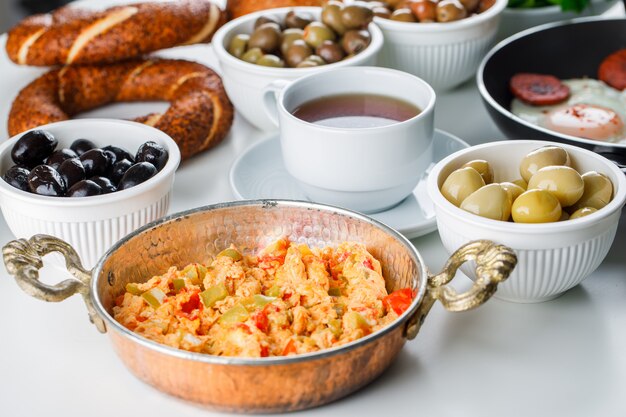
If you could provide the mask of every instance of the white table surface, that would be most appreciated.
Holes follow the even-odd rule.
[[[583,283],[555,300],[537,304],[515,304],[494,299],[478,309],[467,313],[447,313],[439,304],[434,307],[417,338],[407,343],[397,359],[383,375],[364,389],[332,404],[298,413],[304,416],[358,415],[379,417],[389,412],[397,416],[411,415],[468,417],[509,416],[626,416],[626,219],[624,214],[613,247],[602,265]],[[73,416],[108,417],[112,415],[171,416],[206,416],[219,415],[162,394],[134,377],[117,358],[106,336],[99,333],[89,321],[81,297],[75,296],[61,303],[49,304],[25,296],[2,266],[0,272],[0,417],[37,416]],[[177,173],[171,212],[233,199],[228,182],[228,170],[235,157],[262,136],[240,118],[231,136],[215,149],[184,164]],[[454,91],[439,95],[436,110],[436,126],[475,144],[504,138],[489,117],[479,97],[474,79]],[[432,271],[438,271],[447,257],[437,232],[412,240]],[[0,219],[0,245],[13,238],[4,221]],[[0,105],[0,121],[4,122],[11,98],[4,96]],[[470,281],[461,275],[457,280],[459,287],[467,287]],[[125,113],[115,106],[106,110],[106,114]],[[54,274],[47,273],[45,282],[55,282]],[[11,83],[5,73],[0,83]],[[622,5],[612,14],[624,14]],[[4,124],[0,128],[0,136],[6,136]]]

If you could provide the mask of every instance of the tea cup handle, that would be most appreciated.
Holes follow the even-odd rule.
[[[285,80],[279,79],[271,82],[265,87],[262,94],[264,109],[265,113],[277,129],[279,127],[278,114],[277,107],[278,109],[278,98],[281,91],[292,82]]]

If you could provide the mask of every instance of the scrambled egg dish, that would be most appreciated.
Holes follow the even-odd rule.
[[[126,292],[117,299],[113,310],[115,319],[129,329],[149,339],[176,348],[215,355],[247,357],[282,356],[316,351],[348,343],[380,329],[392,322],[410,306],[414,295],[409,288],[387,293],[379,262],[360,244],[346,241],[335,248],[311,248],[281,239],[262,250],[257,256],[244,256],[233,246],[223,251],[209,264],[192,264],[180,270],[173,266],[163,275],[153,277],[145,283],[131,283],[126,286]]]

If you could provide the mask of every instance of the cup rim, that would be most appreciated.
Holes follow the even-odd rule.
[[[436,93],[432,87],[426,81],[412,74],[394,69],[381,67],[365,66],[358,66],[356,67],[349,67],[330,69],[326,71],[322,72],[313,73],[293,81],[280,91],[280,93],[276,101],[278,112],[283,113],[288,118],[293,121],[306,124],[308,126],[313,126],[319,130],[336,133],[374,132],[402,128],[407,124],[415,122],[418,119],[422,119],[428,117],[434,110],[436,99]],[[372,127],[358,128],[333,127],[315,124],[296,117],[284,106],[284,99],[289,90],[296,87],[300,84],[306,82],[312,78],[333,76],[332,74],[344,72],[369,72],[380,72],[390,74],[394,74],[399,77],[403,77],[408,78],[426,88],[429,94],[429,99],[427,105],[416,115],[404,121],[398,121],[389,125]],[[385,95],[392,96],[383,92],[379,95]]]

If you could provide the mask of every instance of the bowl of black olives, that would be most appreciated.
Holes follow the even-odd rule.
[[[94,119],[82,119],[65,121],[42,126],[16,136],[0,144],[0,205],[7,224],[15,236],[21,238],[43,233],[56,236],[69,242],[75,247],[87,267],[91,267],[110,246],[122,237],[149,222],[164,216],[167,212],[176,169],[180,162],[180,152],[175,142],[166,134],[156,129],[139,123],[116,120]]]
[[[276,126],[265,112],[258,110],[263,108],[263,102],[272,89],[311,73],[342,66],[372,66],[377,64],[377,56],[383,44],[383,37],[379,28],[372,23],[373,13],[369,8],[362,5],[346,5],[339,3],[321,7],[295,7],[271,9],[249,14],[235,19],[221,27],[214,36],[212,44],[221,66],[224,85],[229,96],[237,109],[250,123],[263,130],[275,130]]]

